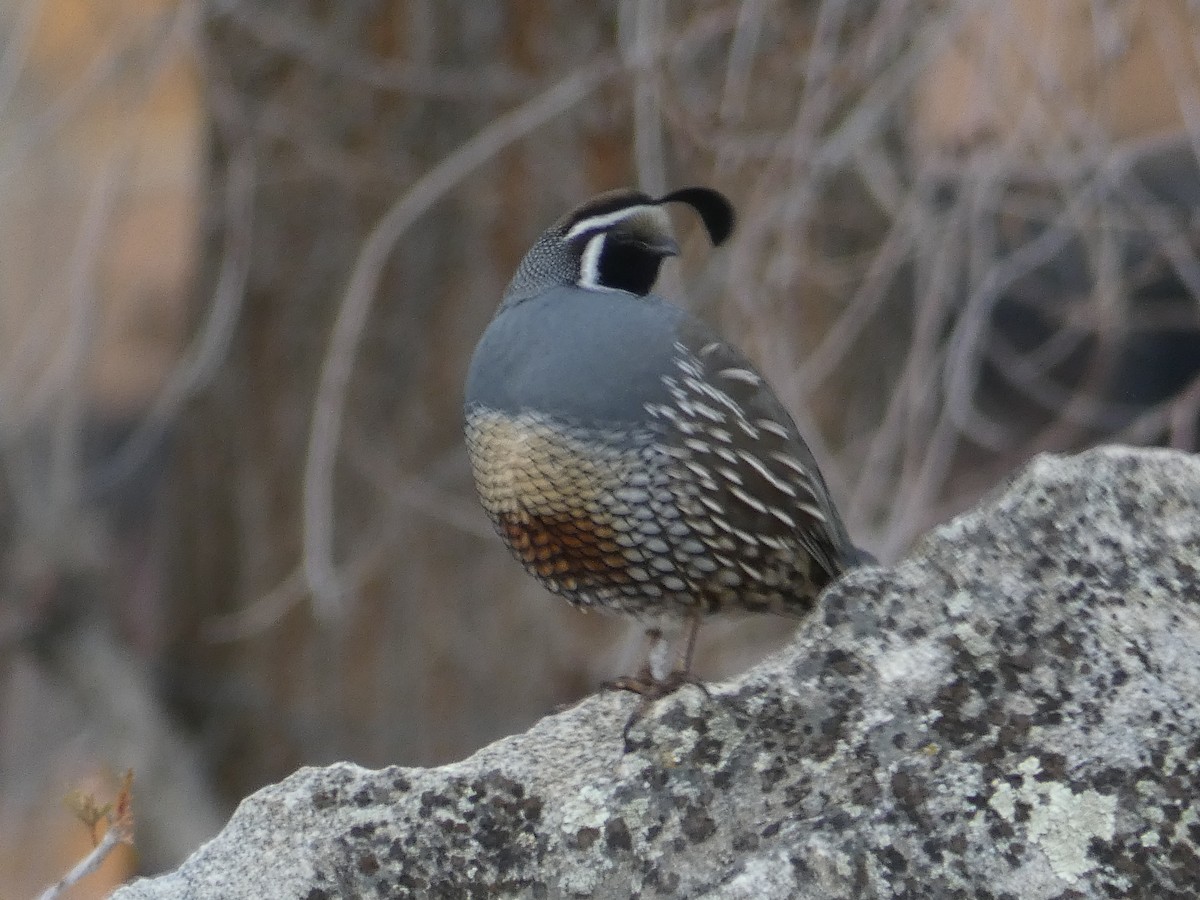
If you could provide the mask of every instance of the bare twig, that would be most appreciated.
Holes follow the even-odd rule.
[[[38,900],[54,900],[85,877],[95,871],[119,845],[133,843],[134,823],[131,800],[132,772],[126,772],[116,799],[111,807],[97,814],[93,820],[84,822],[93,830],[101,818],[107,823],[107,829],[92,851],[56,883],[41,894]]]
[[[98,869],[116,847],[129,842],[128,838],[116,827],[110,827],[93,850],[55,884],[41,894],[39,900],[54,900],[85,877]]]

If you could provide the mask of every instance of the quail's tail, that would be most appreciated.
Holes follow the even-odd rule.
[[[873,554],[866,550],[856,546],[852,546],[851,551],[848,555],[847,562],[847,568],[850,569],[859,567],[879,565],[879,561]]]

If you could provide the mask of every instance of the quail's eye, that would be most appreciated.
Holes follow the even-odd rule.
[[[663,257],[645,241],[633,236],[623,237],[610,236],[602,244],[598,261],[597,280],[599,285],[611,289],[624,290],[637,295],[645,295],[651,290],[656,280]]]

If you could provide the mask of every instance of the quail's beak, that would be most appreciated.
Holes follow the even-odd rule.
[[[643,245],[647,252],[663,258],[677,256],[681,253],[680,247],[676,241],[669,235],[664,235],[645,241]]]

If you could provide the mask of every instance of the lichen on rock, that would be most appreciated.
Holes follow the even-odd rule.
[[[933,531],[896,567],[858,570],[827,591],[788,649],[708,696],[691,686],[658,703],[622,738],[635,697],[599,695],[449,767],[371,771],[348,764],[303,770],[245,800],[224,831],[174,872],[118,890],[116,900],[170,898],[495,897],[920,898],[1196,897],[1200,890],[1200,693],[1200,458],[1176,452],[1106,448],[1071,457],[1040,457],[979,509]]]

